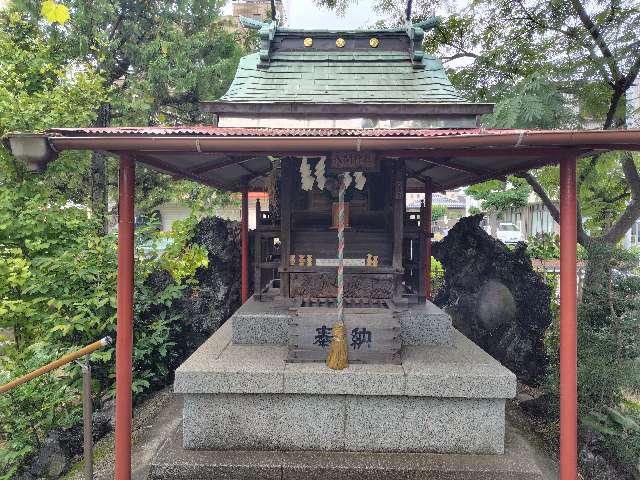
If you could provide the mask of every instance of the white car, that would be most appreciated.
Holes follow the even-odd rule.
[[[506,244],[516,243],[523,240],[522,235],[520,228],[516,225],[512,223],[504,222],[506,223],[498,223],[497,232],[496,238]]]

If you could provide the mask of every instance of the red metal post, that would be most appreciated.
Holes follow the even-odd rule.
[[[576,263],[577,226],[576,211],[576,156],[563,158],[560,165],[560,480],[576,480],[577,476],[577,296]]]
[[[241,222],[241,293],[242,303],[246,302],[249,296],[249,288],[248,284],[249,272],[249,267],[248,263],[249,259],[249,246],[248,223],[248,191],[245,189],[242,193]]]
[[[424,217],[422,221],[425,245],[424,273],[425,283],[425,291],[424,293],[427,300],[432,300],[431,275],[431,263],[432,241],[431,237],[432,219],[432,194],[433,186],[430,178],[427,178],[424,185],[425,200]]]
[[[118,252],[117,301],[116,375],[115,436],[115,480],[131,480],[131,432],[132,410],[132,363],[133,341],[133,301],[134,279],[134,201],[135,179],[135,161],[130,157],[121,155],[119,173]]]

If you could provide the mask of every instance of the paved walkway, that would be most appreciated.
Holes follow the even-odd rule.
[[[150,462],[155,452],[164,441],[175,429],[181,420],[182,410],[182,396],[173,394],[172,387],[159,392],[134,410],[134,426],[132,453],[132,480],[147,480]],[[528,435],[509,421],[511,416],[507,414],[507,428],[519,439],[518,443],[523,443],[547,480],[554,480],[558,478],[557,464],[543,450],[528,439]],[[94,480],[111,480],[113,476],[113,435],[109,435],[96,444],[96,454],[94,472]],[[81,462],[64,478],[70,480],[84,480]]]

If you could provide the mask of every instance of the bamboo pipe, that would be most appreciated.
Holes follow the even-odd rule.
[[[54,361],[31,372],[25,375],[0,386],[0,394],[4,393],[14,388],[48,372],[58,368],[75,360],[83,356],[87,355],[108,345],[112,342],[110,337],[105,337],[100,340],[86,346],[74,352],[65,355]]]

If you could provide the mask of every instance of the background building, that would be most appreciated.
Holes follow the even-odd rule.
[[[270,0],[232,0],[232,17],[238,20],[240,16],[262,20],[266,19],[270,17],[271,4]],[[276,0],[275,4],[279,21],[279,25],[286,25],[286,12],[282,0]]]

